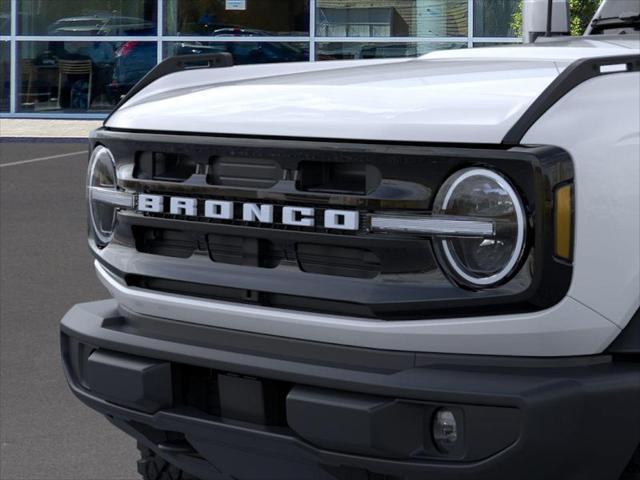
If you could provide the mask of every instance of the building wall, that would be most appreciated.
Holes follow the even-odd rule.
[[[510,25],[513,14],[519,7],[519,0],[184,0],[0,0],[0,112],[1,116],[103,118],[130,88],[156,64],[170,55],[230,52],[236,64],[413,56],[444,48],[470,48],[477,45],[521,42],[513,34]]]

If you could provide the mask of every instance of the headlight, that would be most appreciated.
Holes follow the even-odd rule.
[[[493,235],[470,237],[454,237],[433,240],[436,254],[445,270],[457,283],[473,288],[481,288],[495,285],[503,281],[513,273],[524,251],[526,227],[525,214],[521,199],[515,190],[505,178],[496,172],[482,168],[469,168],[458,171],[445,182],[437,194],[434,205],[434,214],[462,218],[491,221],[495,223],[495,231]]]
[[[115,161],[110,151],[102,146],[98,146],[93,151],[90,159],[87,180],[87,194],[89,205],[89,213],[92,229],[98,244],[104,246],[112,240],[116,220],[116,207],[112,199],[118,195],[117,186],[117,179]]]

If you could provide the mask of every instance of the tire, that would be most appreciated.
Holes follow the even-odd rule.
[[[199,480],[199,479],[181,470],[168,462],[151,450],[139,444],[138,448],[142,457],[137,461],[138,471],[144,480]]]
[[[619,480],[640,480],[640,445],[639,445],[630,461],[625,470]]]

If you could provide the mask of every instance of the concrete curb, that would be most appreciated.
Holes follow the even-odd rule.
[[[0,139],[3,141],[16,141],[12,139],[32,140],[37,139],[58,140],[69,139],[72,141],[82,139],[86,139],[91,131],[102,126],[102,121],[72,120],[38,119],[0,119]]]
[[[85,137],[28,137],[24,136],[20,137],[6,137],[2,136],[4,137],[0,137],[0,143],[27,143],[31,144],[36,143],[67,144],[86,144],[89,140]]]

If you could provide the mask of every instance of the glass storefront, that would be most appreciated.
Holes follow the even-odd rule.
[[[229,52],[237,64],[245,64],[404,57],[415,57],[437,49],[468,48],[481,45],[515,43],[521,40],[514,35],[513,20],[522,0],[0,0],[0,112],[4,116],[104,117],[126,92],[162,59],[173,55]]]
[[[231,35],[254,36],[276,36],[281,35],[305,37],[309,35],[309,0],[249,0],[242,2],[231,2],[224,0],[165,0],[164,7],[165,14],[164,25],[164,31],[166,35],[179,36],[183,35],[204,36],[224,36]],[[235,4],[234,8],[229,4]]]
[[[17,111],[22,112],[48,112],[63,111],[71,113],[94,112],[109,112],[123,95],[157,63],[156,42],[127,41],[123,42],[95,41],[89,42],[73,40],[44,42],[36,41],[20,42],[18,53]]]
[[[0,0],[0,36],[6,36],[10,35],[11,25],[11,6],[9,0]]]
[[[8,112],[10,109],[10,104],[9,100],[10,94],[10,64],[9,60],[10,56],[10,41],[0,41],[0,112]]]
[[[474,0],[474,9],[473,13],[474,19],[474,36],[479,37],[515,37],[514,24],[514,16],[521,7],[521,0]]]
[[[76,36],[125,36],[156,35],[156,0],[66,0],[62,1],[52,0],[20,0],[18,4],[18,14],[17,23],[19,35]]]
[[[326,37],[466,37],[468,33],[468,0],[383,0],[379,1],[363,0],[342,1],[338,0],[318,0],[316,15],[316,35]]]

